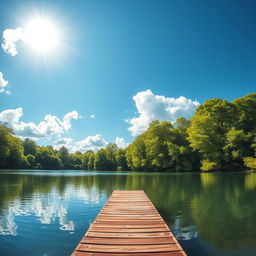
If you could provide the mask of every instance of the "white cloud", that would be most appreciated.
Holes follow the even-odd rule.
[[[43,121],[38,124],[32,122],[26,123],[19,120],[23,115],[23,108],[18,108],[16,109],[8,109],[0,112],[0,121],[5,123],[14,130],[15,135],[23,138],[28,137],[33,139],[48,138],[54,135],[59,135],[64,133],[71,129],[71,120],[76,120],[80,117],[77,111],[73,111],[66,114],[62,120],[57,117],[57,116],[49,114],[45,116]]]
[[[82,152],[86,152],[87,150],[91,150],[95,151],[99,150],[99,149],[107,146],[108,142],[104,139],[103,138],[100,134],[96,134],[95,136],[89,136],[85,138],[86,139],[74,143],[72,149],[73,152],[78,151]]]
[[[2,47],[4,51],[12,56],[14,56],[18,53],[16,47],[16,43],[21,40],[21,41],[24,40],[24,32],[22,28],[19,27],[15,29],[8,29],[4,30],[3,35],[3,40]]]
[[[54,147],[56,149],[58,149],[64,146],[71,152],[74,152],[79,151],[83,153],[89,150],[91,150],[95,152],[102,148],[105,148],[108,144],[109,142],[103,138],[101,134],[97,134],[94,136],[88,136],[84,139],[80,141],[74,142],[72,138],[61,138],[56,141],[55,140]],[[125,142],[124,138],[116,137],[115,142],[119,148],[124,148],[128,145]]]
[[[135,102],[136,106],[139,116],[126,120],[131,125],[128,129],[131,133],[134,136],[138,135],[144,132],[148,127],[151,121],[156,120],[161,120],[159,121],[167,120],[173,122],[180,117],[190,117],[194,111],[200,104],[197,100],[193,101],[182,96],[178,98],[169,98],[164,96],[154,95],[150,89],[145,91],[139,92],[132,98]]]
[[[73,151],[72,149],[74,145],[73,140],[72,138],[59,138],[58,140],[54,142],[54,147],[55,149],[59,149],[63,146],[65,146],[70,152],[74,152]]]
[[[72,119],[76,120],[80,118],[80,117],[77,111],[73,111],[68,113],[64,116],[63,123],[63,127],[65,131],[66,129],[66,131],[70,129],[71,127],[71,121]]]
[[[90,118],[92,118],[92,119],[96,117],[93,113],[92,115],[91,113]]]
[[[80,141],[74,142],[72,138],[61,138],[57,140],[54,144],[54,148],[58,149],[63,146],[64,146],[71,152],[77,152],[75,151],[85,152],[89,150],[96,151],[107,146],[108,142],[99,134],[94,135],[96,136],[88,136],[84,139]]]
[[[10,94],[10,91],[8,89],[8,81],[5,80],[3,76],[3,74],[4,73],[0,72],[0,93],[3,93]]]
[[[127,147],[127,142],[126,144],[124,138],[118,137],[116,137],[115,142],[117,144],[118,148],[123,148]]]
[[[72,138],[62,138],[58,139],[55,143],[56,146],[62,145],[61,146],[69,144],[71,144],[73,140]]]

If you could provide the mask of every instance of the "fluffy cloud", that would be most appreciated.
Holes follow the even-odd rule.
[[[59,138],[58,140],[54,142],[54,145],[53,145],[55,149],[59,149],[63,146],[64,146],[71,152],[75,152],[72,150],[74,145],[73,140],[72,138]]]
[[[71,129],[71,121],[79,119],[79,115],[77,111],[73,111],[66,114],[62,120],[56,116],[50,114],[45,116],[43,121],[38,124],[32,122],[26,123],[19,120],[23,115],[23,108],[18,108],[16,109],[8,109],[0,112],[0,121],[5,123],[14,130],[14,133],[18,136],[23,138],[28,137],[34,139],[48,138],[54,135],[59,135],[64,133]]]
[[[139,116],[127,120],[127,122],[132,125],[128,129],[131,133],[134,136],[138,135],[144,132],[147,128],[151,121],[156,120],[161,120],[159,121],[167,120],[173,122],[179,117],[190,117],[194,111],[200,104],[198,101],[193,101],[182,96],[178,98],[169,98],[164,96],[154,95],[150,89],[145,91],[139,92],[132,98],[135,102],[136,106]]]
[[[89,136],[82,140],[74,143],[72,138],[62,138],[58,139],[55,143],[54,148],[58,149],[63,146],[64,146],[71,152],[77,152],[75,151],[85,152],[89,150],[97,151],[98,150],[107,146],[108,142],[104,139],[103,138],[100,134],[96,134],[95,136]]]
[[[70,145],[73,141],[73,139],[71,138],[62,138],[58,139],[56,142],[55,140],[55,144],[56,148],[59,148],[63,146]]]
[[[96,117],[93,113],[92,115],[91,113],[90,118],[92,118],[92,119]]]
[[[105,140],[104,140],[100,134],[96,134],[95,136],[89,136],[84,139],[84,140],[74,143],[73,151],[79,151],[84,152],[88,150],[91,150],[96,151],[101,148],[106,147],[106,145],[109,143]]]
[[[5,80],[3,76],[3,74],[4,73],[0,72],[0,93],[3,93],[10,94],[10,91],[6,88],[8,88],[8,81]]]
[[[101,134],[97,134],[94,136],[89,136],[85,138],[86,139],[80,141],[74,142],[72,138],[61,138],[57,140],[54,144],[54,149],[58,149],[63,146],[64,146],[71,152],[77,152],[75,151],[85,152],[89,150],[96,151],[107,146],[109,142],[104,139]],[[115,142],[119,148],[124,148],[128,145],[125,143],[124,139],[119,137],[116,137]]]
[[[8,29],[4,30],[3,35],[3,40],[2,47],[4,51],[12,56],[14,56],[18,53],[16,47],[16,43],[21,40],[24,40],[24,32],[22,28],[19,27],[15,29]]]
[[[127,146],[127,142],[126,144],[124,138],[118,137],[116,137],[115,142],[117,144],[118,148],[124,148]]]

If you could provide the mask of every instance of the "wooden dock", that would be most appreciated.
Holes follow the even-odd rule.
[[[158,212],[146,194],[141,190],[120,191],[116,190],[112,194],[107,202],[90,227],[87,232],[78,245],[72,255],[73,256],[111,256],[115,255],[128,256],[147,256],[151,255],[156,256],[186,256],[186,254],[183,250]]]

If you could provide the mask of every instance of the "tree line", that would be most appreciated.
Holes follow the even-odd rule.
[[[51,170],[68,169],[101,170],[126,170],[128,169],[125,156],[125,149],[118,148],[116,144],[110,143],[104,148],[101,149],[96,152],[89,150],[83,154],[78,151],[74,153],[69,153],[68,149],[64,146],[57,150],[50,146],[40,146],[36,144],[36,142],[28,138],[22,140],[14,136],[13,130],[3,124],[0,127],[0,168],[3,169],[46,169]]]
[[[144,133],[136,137],[134,141],[124,149],[118,148],[116,144],[110,142],[106,147],[94,152],[90,150],[84,153],[79,152],[69,153],[68,149],[64,146],[57,150],[50,146],[39,146],[34,141],[27,138],[23,141],[15,136],[12,130],[4,124],[0,124],[0,168],[49,169],[73,169],[96,170],[130,170],[153,171],[189,171],[200,170],[204,171],[227,170],[241,170],[247,168],[256,169],[256,92],[229,102],[224,99],[217,98],[208,100],[197,108],[193,117],[189,120],[182,118],[178,118],[174,124],[169,121],[161,121],[156,120],[152,122]]]

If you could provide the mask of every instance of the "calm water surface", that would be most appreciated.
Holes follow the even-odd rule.
[[[15,255],[24,256],[49,256],[70,255],[100,210],[107,200],[113,189],[144,189],[189,256],[234,256],[256,256],[256,173],[183,173],[179,174],[171,173],[127,173],[72,171],[15,171],[1,170],[0,175],[0,256],[7,256]]]

